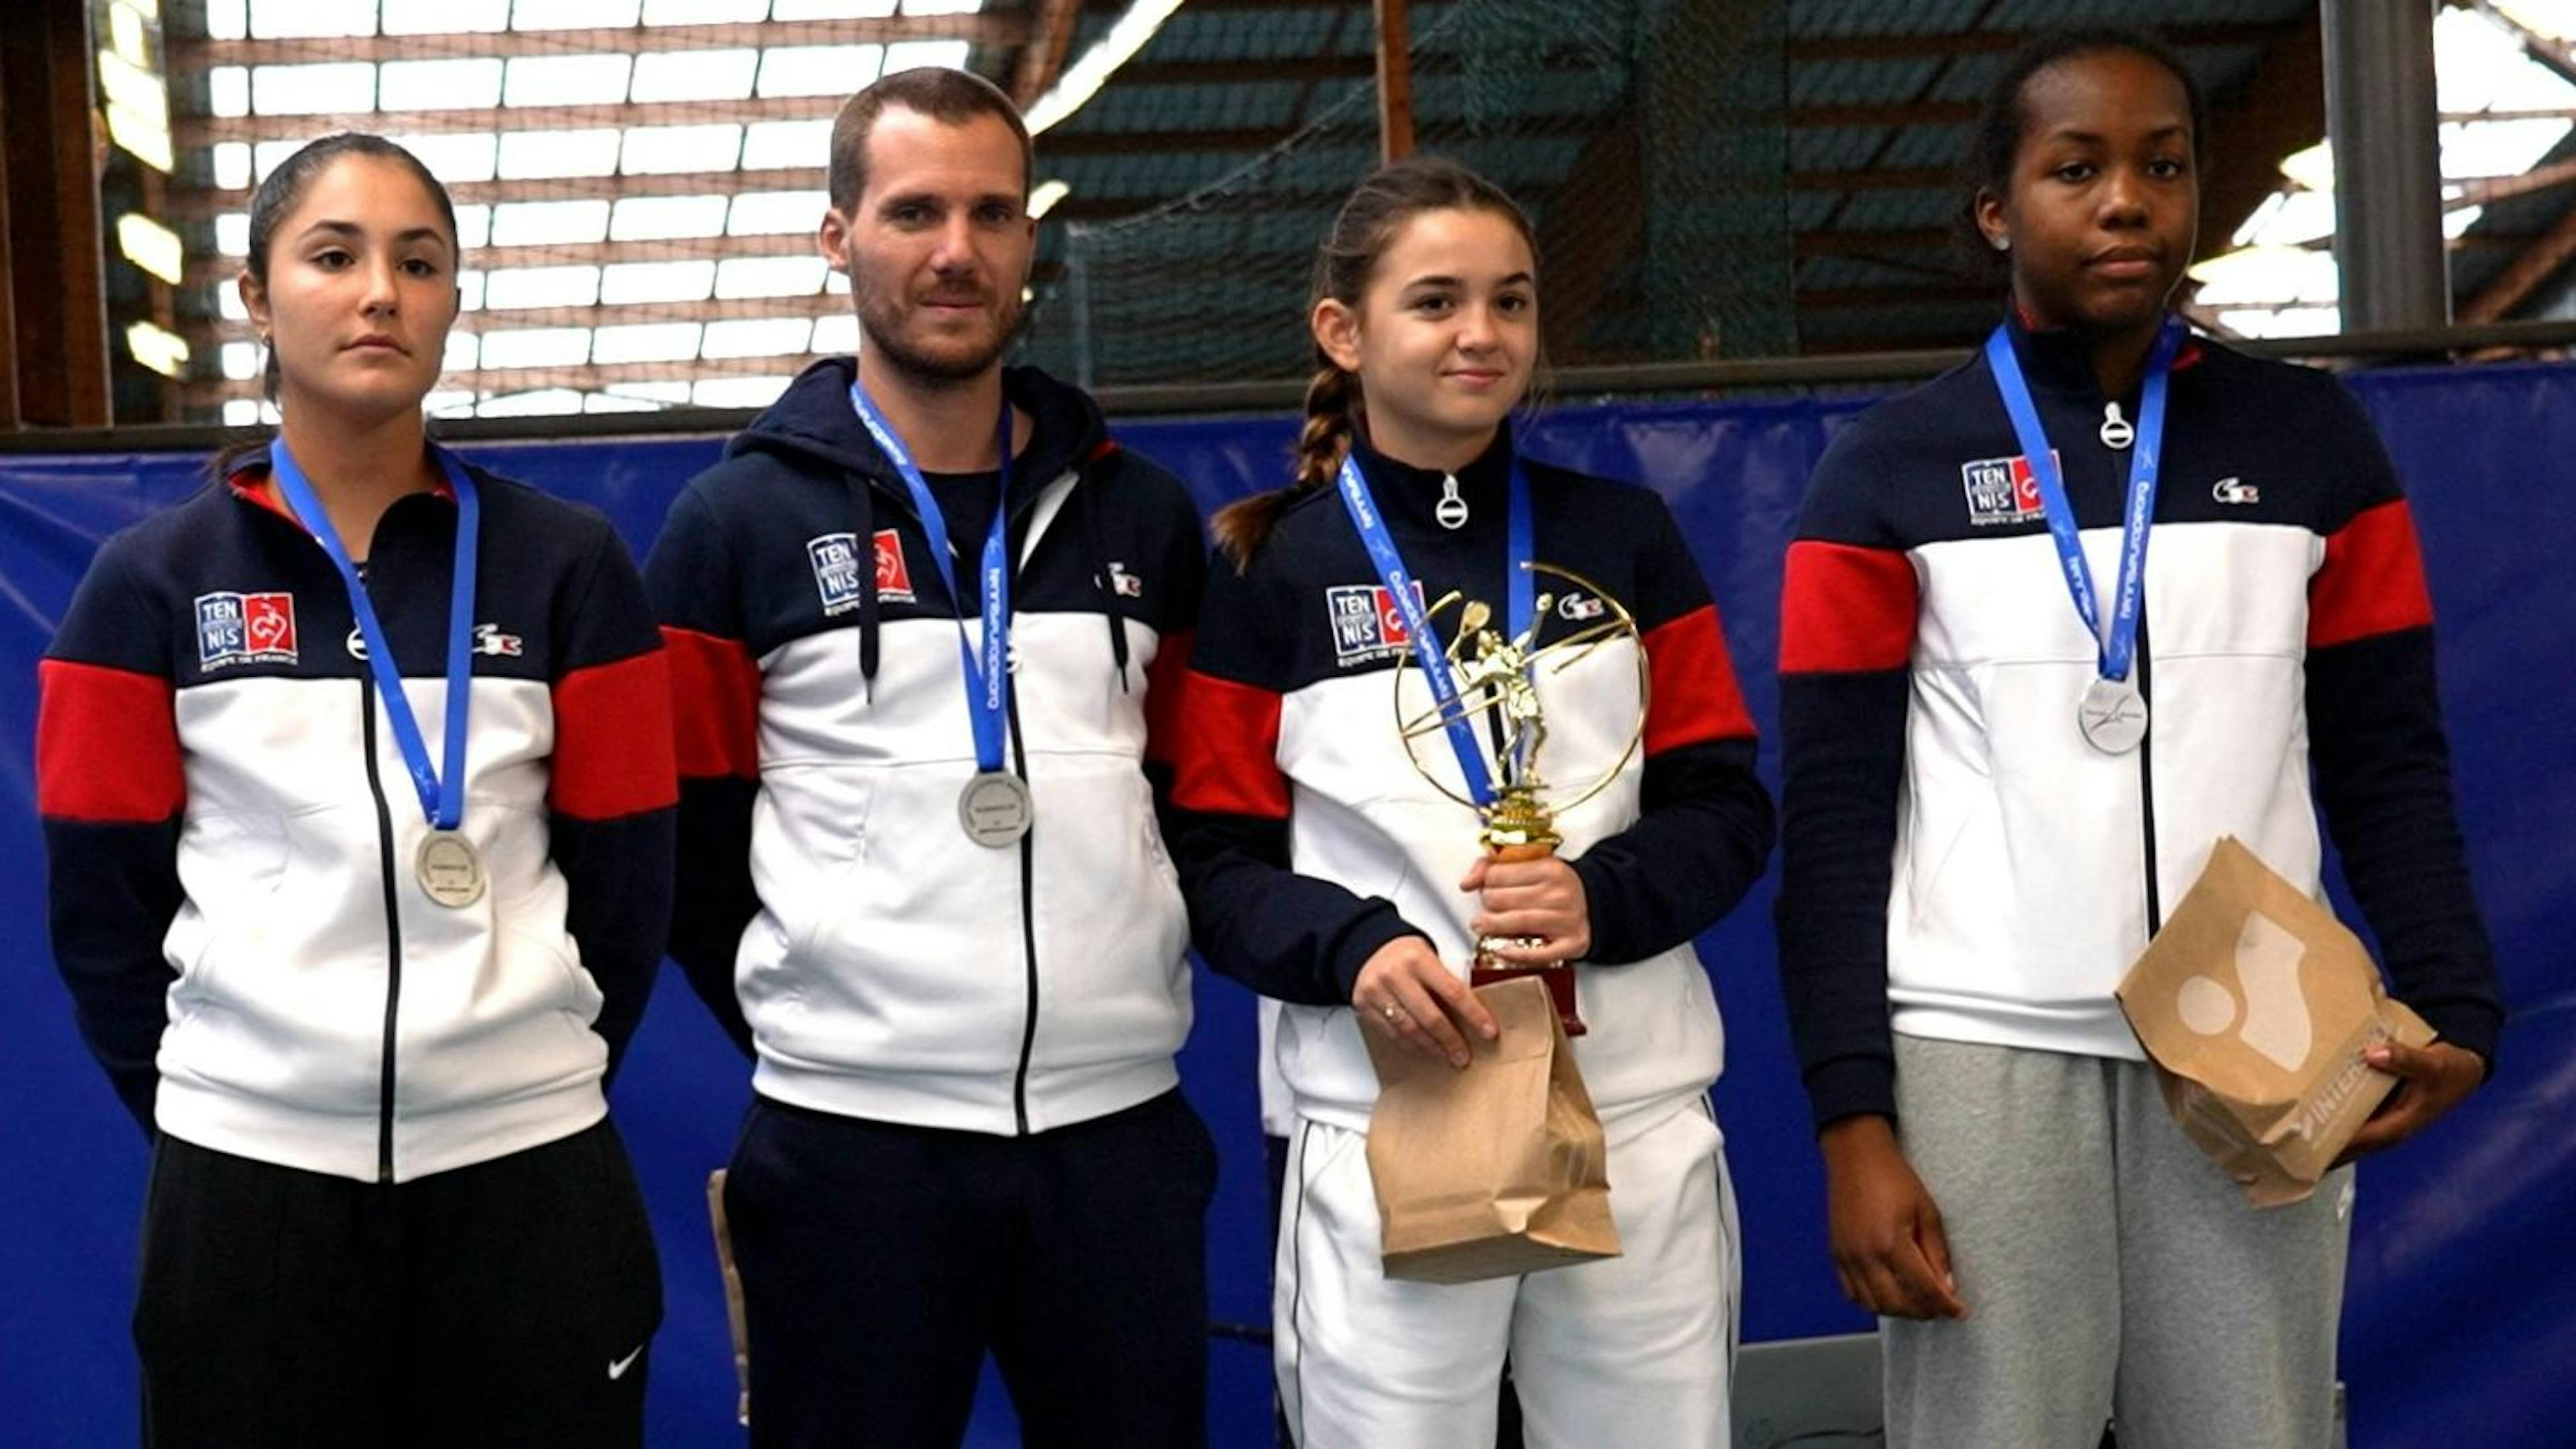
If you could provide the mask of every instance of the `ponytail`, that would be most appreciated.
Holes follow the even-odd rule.
[[[1241,499],[1220,509],[1211,521],[1218,549],[1241,572],[1268,539],[1282,513],[1302,495],[1332,486],[1353,439],[1359,391],[1357,376],[1321,358],[1319,367],[1307,388],[1304,421],[1296,447],[1294,476],[1290,485]]]

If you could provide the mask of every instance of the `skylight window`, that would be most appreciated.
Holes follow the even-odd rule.
[[[740,299],[815,295],[821,290],[827,266],[820,256],[801,257],[729,258],[718,261],[715,289],[717,298]]]
[[[968,42],[961,40],[934,40],[896,43],[887,47],[883,72],[889,74],[920,67],[965,68],[970,50]]]
[[[753,123],[746,129],[741,152],[741,170],[824,168],[827,164],[832,121],[824,119],[814,121]]]
[[[382,33],[388,36],[437,33],[497,33],[509,29],[511,0],[383,0]]]
[[[812,328],[810,318],[758,318],[725,320],[707,324],[701,354],[708,359],[759,357],[800,354],[808,349]]]
[[[250,85],[248,68],[240,66],[217,66],[208,71],[209,109],[213,116],[227,118],[246,116],[250,111]]]
[[[620,241],[715,237],[725,232],[729,201],[722,195],[664,197],[626,197],[615,201],[609,225],[609,238]]]
[[[499,138],[498,175],[510,179],[540,179],[611,175],[617,171],[623,133],[613,128],[503,132]]]
[[[493,206],[478,204],[461,204],[454,207],[460,247],[467,250],[476,249],[489,244]]]
[[[451,329],[447,336],[442,357],[442,370],[446,372],[470,371],[476,367],[479,337],[474,333],[460,329]]]
[[[500,105],[506,63],[497,57],[384,62],[379,71],[379,102],[385,110],[490,109]]]
[[[730,50],[689,50],[646,53],[635,58],[631,97],[635,103],[743,99],[751,94],[760,51],[747,48]]]
[[[638,21],[642,0],[515,0],[512,11],[511,28],[523,31],[576,28],[620,28],[634,26]]]
[[[499,395],[483,401],[476,408],[477,416],[485,417],[534,416],[557,415],[579,412],[582,406],[582,395],[571,389],[557,388]]]
[[[816,319],[809,347],[813,353],[839,355],[854,354],[858,346],[858,328],[855,313],[842,312]]]
[[[626,175],[733,170],[743,149],[743,126],[732,124],[638,127],[625,131],[618,169]]]
[[[494,133],[427,134],[395,136],[390,138],[411,152],[444,184],[491,181],[495,175],[499,139]]]
[[[735,236],[792,234],[816,231],[829,204],[828,194],[820,189],[780,192],[744,192],[733,197],[725,232]]]
[[[591,361],[608,364],[693,360],[698,354],[702,325],[695,323],[659,323],[651,324],[606,326],[596,329]]]
[[[499,269],[486,274],[484,307],[494,311],[540,307],[588,307],[599,301],[600,269],[594,265]]]
[[[224,142],[214,145],[211,156],[215,186],[225,189],[246,189],[253,184],[253,148],[246,142]]]
[[[215,229],[218,251],[228,256],[243,257],[248,253],[249,219],[245,212],[223,213],[216,218]]]
[[[502,203],[493,209],[490,228],[492,244],[504,246],[597,242],[606,238],[612,204],[605,200]]]
[[[253,38],[369,36],[376,30],[376,0],[248,0],[248,34]]]
[[[625,103],[634,59],[623,53],[520,56],[509,60],[502,104],[511,107],[586,104],[620,104]]]
[[[486,369],[577,366],[586,362],[590,351],[591,328],[536,328],[492,331],[482,338],[481,366]]]
[[[773,20],[791,20],[863,18],[880,18],[893,16],[897,9],[896,0],[776,0],[770,15]]]
[[[762,53],[756,92],[761,97],[827,96],[846,97],[876,80],[887,57],[887,47],[866,45],[773,47]]]
[[[647,26],[756,22],[769,18],[769,0],[645,0],[642,9],[642,23]]]
[[[792,379],[784,376],[708,379],[694,383],[690,400],[697,406],[713,408],[762,408],[776,401]]]
[[[360,62],[257,66],[251,70],[251,110],[262,115],[299,115],[373,111],[376,104],[376,68],[373,64]]]
[[[718,265],[713,259],[613,264],[602,269],[601,300],[608,304],[700,302],[712,295]]]

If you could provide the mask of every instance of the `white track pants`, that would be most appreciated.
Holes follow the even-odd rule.
[[[1729,1382],[1740,1316],[1740,1267],[1735,1206],[1719,1130],[1703,1099],[1692,1098],[1655,1124],[1610,1141],[1607,1174],[1624,1256],[1520,1277],[1454,1285],[1388,1281],[1380,1268],[1380,1227],[1362,1135],[1302,1119],[1295,1123],[1283,1197],[1273,1312],[1282,1409],[1304,1449],[1492,1449],[1498,1383],[1508,1354],[1531,1449],[1720,1449],[1729,1439]]]

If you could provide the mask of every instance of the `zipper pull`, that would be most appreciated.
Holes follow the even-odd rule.
[[[1460,494],[1458,481],[1454,474],[1444,474],[1442,495],[1435,508],[1435,518],[1444,528],[1455,530],[1465,525],[1469,518],[1469,506]]]
[[[2134,426],[2122,417],[2119,402],[2113,401],[2106,404],[2104,420],[2099,430],[2099,437],[2104,446],[2114,450],[2125,450],[2133,443],[2135,431]]]

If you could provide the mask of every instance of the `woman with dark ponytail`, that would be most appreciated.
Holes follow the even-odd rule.
[[[2440,1032],[2433,1046],[2375,1045],[2362,1059],[2401,1081],[2346,1156],[2392,1146],[2458,1103],[2485,1075],[2503,1014],[2454,819],[2432,664],[2431,612],[2407,501],[2366,416],[2332,378],[2195,339],[2167,309],[2197,236],[2203,108],[2188,71],[2150,37],[2097,30],[2044,38],[2007,64],[1978,125],[1966,219],[2010,298],[1981,358],[1858,419],[1819,462],[1787,561],[1782,614],[1783,882],[1778,911],[1784,989],[1827,1169],[1831,1243],[1845,1294],[1884,1318],[1889,1443],[1901,1446],[2092,1445],[2115,1416],[2120,1445],[2301,1449],[2334,1441],[2335,1350],[2354,1188],[2346,1166],[2303,1202],[2257,1210],[2174,1123],[2113,990],[2228,835],[2308,892],[2321,894],[2321,808],[2399,995]]]
[[[1732,1196],[1707,1092],[1720,1070],[1721,1027],[1707,976],[1689,941],[1728,911],[1764,869],[1772,820],[1714,606],[1694,560],[1657,495],[1522,457],[1507,419],[1529,390],[1538,355],[1538,268],[1530,226],[1504,193],[1454,163],[1417,159],[1381,169],[1351,195],[1318,259],[1309,324],[1319,355],[1291,485],[1224,509],[1214,526],[1229,567],[1214,570],[1186,691],[1173,834],[1197,944],[1211,964],[1279,1003],[1275,1060],[1293,1106],[1273,1312],[1281,1406],[1302,1445],[1491,1448],[1498,1378],[1508,1357],[1530,1445],[1724,1445],[1739,1279]],[[1465,981],[1474,942],[1495,936],[1515,965],[1568,971],[1586,1033],[1573,1046],[1607,1133],[1612,1204],[1627,1255],[1514,1279],[1443,1285],[1386,1279],[1364,1137],[1378,1089],[1363,1033],[1459,1067],[1497,1027]],[[1606,791],[1559,817],[1560,855],[1510,863],[1480,853],[1478,816],[1419,775],[1388,713],[1396,673],[1426,667],[1411,609],[1456,590],[1499,607],[1533,558],[1583,574],[1635,612],[1652,681],[1640,756],[1622,760],[1639,707],[1637,646],[1616,644],[1535,681],[1546,720],[1549,779],[1612,778]],[[1525,626],[1544,644],[1602,614],[1603,602],[1549,585],[1551,609]],[[1397,553],[1424,597],[1400,602],[1371,548]],[[1433,762],[1445,776],[1495,768],[1484,745]]]
[[[464,463],[426,440],[422,415],[458,305],[456,225],[447,193],[413,155],[378,137],[345,133],[314,142],[281,164],[255,192],[241,296],[267,347],[279,435],[226,451],[204,491],[106,542],[41,665],[39,795],[51,868],[52,944],[87,1042],[154,1146],[135,1319],[149,1445],[633,1445],[641,1442],[645,1349],[661,1317],[657,1259],[625,1153],[607,1119],[603,1085],[639,1018],[664,944],[676,789],[665,671],[639,577],[606,520]]]

